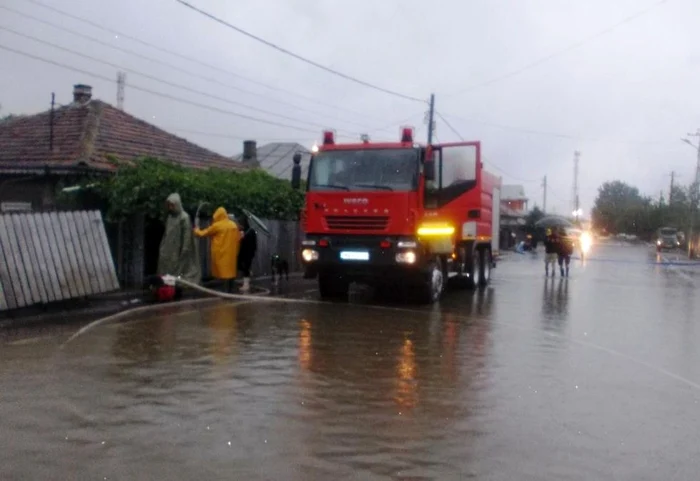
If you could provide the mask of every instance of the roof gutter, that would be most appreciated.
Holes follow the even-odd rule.
[[[0,173],[9,174],[32,174],[35,176],[44,176],[66,174],[76,173],[83,174],[114,174],[113,170],[107,168],[93,167],[82,165],[50,166],[48,165],[32,167],[19,167],[16,165],[4,165],[0,164]]]

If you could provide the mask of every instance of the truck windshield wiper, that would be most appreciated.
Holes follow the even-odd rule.
[[[348,190],[350,189],[346,186],[338,184],[314,184],[313,187],[316,188],[333,188],[343,190]]]
[[[369,188],[374,188],[374,189],[391,191],[395,190],[393,188],[387,185],[373,184],[353,184],[358,187]]]

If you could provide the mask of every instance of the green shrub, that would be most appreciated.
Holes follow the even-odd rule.
[[[220,169],[199,170],[187,168],[154,158],[141,158],[132,165],[122,165],[115,175],[101,179],[87,181],[108,206],[107,215],[109,220],[120,220],[137,213],[143,213],[152,218],[160,218],[165,214],[164,205],[167,196],[175,192],[180,194],[185,210],[193,212],[202,201],[209,203],[202,211],[209,214],[217,207],[223,206],[231,213],[240,214],[240,208],[247,209],[259,217],[268,219],[291,220],[297,219],[299,211],[303,203],[303,192],[292,189],[290,181],[279,179],[259,169],[235,171]]]

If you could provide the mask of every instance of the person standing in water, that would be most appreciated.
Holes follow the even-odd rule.
[[[192,225],[189,214],[183,210],[181,199],[179,193],[174,193],[167,197],[166,203],[168,214],[165,225],[165,231],[160,245],[157,271],[158,276],[170,275],[175,276],[196,284],[201,283],[201,271],[197,243],[192,229]]]
[[[241,233],[236,223],[229,219],[227,211],[224,207],[218,207],[213,215],[213,223],[205,229],[194,228],[194,234],[198,237],[207,237],[211,238],[210,244],[211,256],[211,266],[212,276],[220,280],[225,281],[227,292],[233,292],[234,282],[237,276],[237,259],[239,251],[241,237]]]
[[[567,234],[566,230],[562,226],[559,233],[560,238],[558,258],[558,264],[560,268],[560,272],[562,277],[569,275],[570,261],[574,251],[574,242],[572,237]]]
[[[556,269],[556,265],[558,257],[560,240],[556,232],[551,229],[547,229],[544,242],[545,250],[545,270],[546,276],[549,276],[549,269],[551,264],[552,272],[552,277],[555,277]]]
[[[246,292],[250,291],[250,280],[252,263],[256,253],[257,247],[257,235],[255,231],[251,226],[247,216],[243,216],[240,221],[240,225],[242,233],[242,238],[238,258],[238,265],[243,275],[243,286],[241,290],[242,292]]]

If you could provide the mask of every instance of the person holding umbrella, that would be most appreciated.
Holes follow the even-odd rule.
[[[568,277],[569,273],[571,256],[573,255],[574,249],[574,241],[571,236],[566,231],[565,227],[560,227],[559,230],[560,241],[558,257],[558,264],[560,268],[561,277]]]
[[[546,235],[544,243],[545,247],[545,270],[546,276],[549,276],[549,269],[551,264],[552,270],[552,277],[555,277],[556,269],[556,265],[560,250],[560,240],[558,235],[550,228],[546,228]]]
[[[251,227],[248,215],[243,215],[240,220],[240,224],[242,236],[239,253],[238,254],[238,265],[243,275],[243,286],[241,289],[242,292],[250,292],[250,280],[252,263],[257,250],[257,235],[255,230]]]

